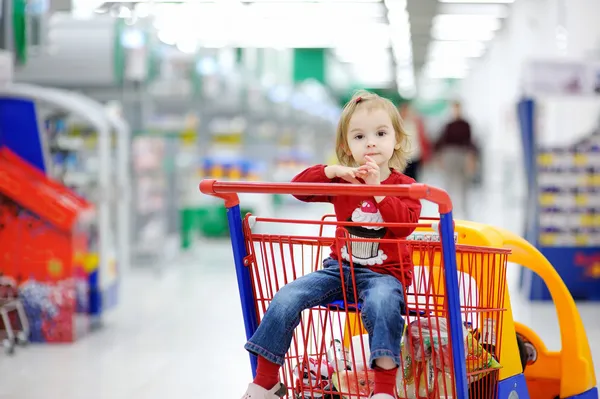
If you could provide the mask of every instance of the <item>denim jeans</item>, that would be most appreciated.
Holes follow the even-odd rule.
[[[340,261],[329,258],[323,262],[324,268],[301,277],[285,285],[276,293],[257,330],[245,346],[248,351],[280,365],[284,364],[284,357],[290,347],[294,330],[300,322],[300,315],[303,310],[320,305],[325,305],[343,298],[340,268]],[[405,307],[404,292],[401,282],[393,276],[377,273],[365,267],[354,267],[357,296],[362,308],[361,313],[363,323],[369,335],[370,357],[370,366],[374,367],[375,360],[382,357],[391,357],[399,367],[401,342],[405,324],[402,312]],[[356,303],[352,281],[350,265],[344,260],[342,264],[343,277],[348,303]]]

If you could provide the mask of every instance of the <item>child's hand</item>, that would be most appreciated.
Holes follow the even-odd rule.
[[[366,184],[371,185],[380,185],[380,169],[376,162],[369,156],[365,156],[366,163],[358,168],[357,176],[363,178]]]
[[[328,178],[333,178],[337,177],[354,184],[360,184],[356,177],[360,177],[359,175],[359,168],[355,168],[339,165],[333,165],[325,167],[325,173]]]

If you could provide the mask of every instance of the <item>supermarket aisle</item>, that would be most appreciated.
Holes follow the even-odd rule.
[[[0,370],[3,382],[0,386],[0,399],[28,399],[51,398],[74,399],[142,399],[175,398],[180,399],[209,398],[238,399],[245,388],[249,374],[248,358],[243,349],[244,333],[229,241],[209,241],[177,263],[169,266],[160,277],[150,271],[135,270],[128,275],[123,285],[124,300],[104,330],[68,346],[35,346],[19,351],[14,358],[0,357]],[[553,308],[547,305],[529,305],[513,294],[513,307],[517,318],[534,328],[552,349],[560,347]],[[473,194],[476,199],[475,219],[519,231],[519,208],[500,206],[502,193],[490,191]],[[600,321],[597,317],[597,310],[584,304],[580,308],[584,316],[589,338],[600,334]],[[309,217],[323,214],[323,207],[317,205],[306,208],[293,207],[284,211],[299,217]],[[596,361],[600,366],[600,341],[591,341]],[[423,213],[432,214],[436,209],[426,205]],[[516,269],[512,266],[510,278],[514,281]]]

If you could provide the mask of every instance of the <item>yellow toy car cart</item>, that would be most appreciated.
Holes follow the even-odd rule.
[[[510,249],[508,261],[530,269],[541,277],[551,293],[556,309],[559,324],[562,348],[557,352],[548,351],[539,336],[529,328],[513,320],[508,292],[504,293],[506,311],[504,315],[502,338],[502,366],[499,378],[501,382],[525,379],[530,399],[579,398],[598,398],[597,382],[588,341],[582,321],[574,301],[568,289],[554,268],[538,250],[522,238],[506,230],[476,223],[457,220],[456,227],[459,243]],[[517,340],[513,339],[516,333]]]
[[[415,269],[414,278],[406,287],[403,315],[407,321],[401,351],[401,364],[396,385],[399,399],[450,398],[546,399],[565,398],[598,399],[595,375],[588,341],[573,298],[555,270],[539,252],[524,240],[504,230],[476,223],[452,220],[452,204],[444,191],[421,184],[372,186],[331,184],[219,182],[205,179],[200,186],[202,193],[222,198],[227,208],[237,276],[247,337],[251,337],[273,297],[284,284],[320,268],[329,246],[336,244],[339,260],[343,257],[340,247],[345,250],[350,264],[350,273],[340,272],[344,298],[330,303],[324,303],[303,312],[281,371],[281,380],[287,388],[282,397],[337,399],[369,398],[372,391],[373,370],[369,369],[369,339],[361,318],[362,303],[358,297],[354,277],[357,259],[366,254],[377,258],[379,244],[388,240],[411,251]],[[423,218],[417,223],[372,223],[330,220],[330,216],[319,220],[264,218],[248,215],[242,220],[237,193],[263,193],[305,195],[402,196],[435,202],[439,208],[440,218]],[[513,320],[506,278],[507,262],[513,262],[533,270],[546,282],[557,308],[562,344],[561,352],[549,352],[535,332]],[[383,228],[409,228],[415,232],[403,240],[355,235],[356,227],[375,230]],[[312,234],[298,234],[298,225],[315,227]],[[250,355],[252,373],[256,372],[256,357]],[[335,229],[335,234],[324,234],[327,228]]]

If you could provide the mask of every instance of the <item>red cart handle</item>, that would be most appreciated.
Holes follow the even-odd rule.
[[[359,185],[324,183],[276,183],[254,182],[224,182],[211,179],[205,179],[200,184],[200,191],[205,194],[214,196],[223,199],[227,208],[239,205],[238,193],[250,193],[283,194],[307,196],[322,195],[326,196],[337,195],[370,196],[393,196],[427,200],[438,205],[440,214],[449,213],[452,209],[452,203],[447,192],[441,189],[418,183],[407,185]]]

